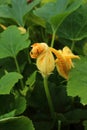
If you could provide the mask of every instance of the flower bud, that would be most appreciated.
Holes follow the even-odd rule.
[[[2,24],[0,24],[0,27],[4,30],[6,30],[8,28]]]
[[[26,29],[23,27],[18,27],[19,31],[20,29],[21,34],[25,34],[26,33]],[[8,28],[2,24],[0,24],[0,27],[4,30],[6,30]]]
[[[36,43],[31,46],[33,47],[30,53],[30,56],[33,58],[37,58],[36,63],[37,67],[40,71],[43,76],[47,76],[51,74],[51,73],[54,69],[55,67],[55,63],[53,55],[50,50],[47,44],[45,43]]]
[[[26,33],[26,29],[22,27],[18,27],[18,28],[21,32],[21,34],[25,34]]]

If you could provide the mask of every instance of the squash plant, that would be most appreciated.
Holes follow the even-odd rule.
[[[0,129],[3,130],[41,130],[70,130],[74,129],[77,130],[87,130],[87,96],[86,92],[87,86],[87,0],[4,0],[0,0]],[[44,57],[40,58],[44,51]]]

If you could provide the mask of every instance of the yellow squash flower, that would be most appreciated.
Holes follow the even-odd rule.
[[[36,58],[37,59],[36,62],[37,67],[40,71],[43,76],[47,76],[51,74],[51,73],[54,69],[55,67],[55,63],[53,55],[50,50],[47,44],[45,43],[35,43],[31,46],[32,48],[32,49],[30,53],[31,58]]]
[[[77,58],[77,59],[81,58],[78,56],[73,54],[71,50],[66,46],[62,49],[64,50],[57,50],[53,48],[50,47],[50,49],[56,56],[57,57],[56,62],[56,67],[58,71],[61,76],[68,80],[68,75],[71,68],[74,67],[72,60],[73,59]]]
[[[79,59],[80,57],[78,56],[73,54],[71,50],[66,46],[62,49],[64,50],[57,50],[51,47],[47,47],[49,46],[45,43],[36,43],[32,45],[32,49],[30,53],[31,58],[35,58],[37,59],[36,64],[38,69],[39,69],[43,76],[49,75],[54,69],[56,64],[56,67],[60,75],[64,78],[68,80],[68,78],[69,72],[72,67],[74,67],[74,65],[72,61],[72,59],[76,59],[74,58]],[[56,60],[54,62],[54,57],[53,57],[52,53],[56,56]]]

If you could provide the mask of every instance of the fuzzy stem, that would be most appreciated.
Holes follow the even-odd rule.
[[[31,64],[31,61],[28,49],[26,51],[28,58],[28,63]]]
[[[21,73],[20,68],[16,57],[14,57],[15,64],[16,64],[17,71],[20,75]],[[20,79],[21,88],[23,89],[24,87],[23,81],[24,80]]]
[[[55,115],[53,106],[51,97],[48,86],[48,78],[46,77],[44,77],[44,87],[47,99],[50,111],[51,115],[52,118],[55,119]]]
[[[58,130],[61,130],[61,120],[58,120]]]
[[[54,45],[54,43],[56,31],[53,31],[52,39],[51,43],[51,47],[55,46]]]

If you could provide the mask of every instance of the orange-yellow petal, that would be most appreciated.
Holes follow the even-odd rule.
[[[53,55],[50,50],[47,44],[45,43],[36,43],[32,45],[32,49],[30,53],[31,58],[36,58],[36,63],[37,67],[43,76],[47,76],[51,74],[51,73],[54,69],[55,67],[55,63]]]
[[[47,76],[51,74],[55,67],[55,63],[54,58],[50,50],[49,50],[46,52],[41,54],[37,59],[36,63],[37,67],[40,71],[43,76]]]
[[[72,61],[72,59],[80,59],[80,57],[76,55],[74,55],[70,49],[68,48],[70,47],[65,46],[63,49],[62,54],[66,61],[68,68],[71,69],[71,67],[74,67],[74,65]]]
[[[68,72],[69,72],[65,59],[62,54],[60,49],[59,51],[53,48],[50,48],[50,49],[56,56],[57,57],[56,62],[56,67],[60,75],[66,79],[68,79]]]
[[[73,59],[75,58],[80,59],[80,57],[76,55],[73,54],[69,47],[65,46],[63,49],[62,53],[64,57],[70,58]]]
[[[48,47],[46,44],[42,43],[35,43],[30,47],[32,47],[32,51],[31,49],[30,54],[31,58],[37,58],[41,53],[46,51]]]
[[[57,57],[56,62],[56,66],[58,71],[60,75],[66,79],[68,79],[68,75],[71,68],[75,66],[74,65],[72,61],[72,59],[76,58],[79,59],[80,59],[80,57],[76,55],[74,55],[70,49],[66,46],[62,49],[64,50],[57,50],[53,48],[50,48],[50,49],[55,55]]]

